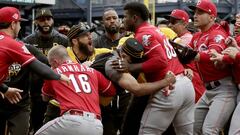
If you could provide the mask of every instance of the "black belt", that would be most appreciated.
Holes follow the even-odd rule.
[[[211,81],[213,82],[205,83],[205,86],[207,90],[211,90],[221,85],[220,81]]]

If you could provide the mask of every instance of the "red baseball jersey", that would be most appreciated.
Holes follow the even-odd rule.
[[[59,74],[63,74],[69,77],[71,81],[69,85],[65,82],[54,80],[47,80],[45,81],[42,89],[42,93],[55,99],[60,103],[61,114],[62,114],[67,111],[72,109],[76,109],[94,113],[100,115],[99,98],[99,94],[100,94],[107,97],[110,96],[114,96],[116,92],[115,88],[111,82],[111,81],[107,80],[101,73],[94,69],[80,64],[78,63],[74,63],[71,61],[67,61],[67,62],[58,67],[59,68],[54,69],[55,72]]]
[[[195,102],[197,102],[201,97],[205,91],[206,89],[202,80],[199,74],[199,72],[196,66],[196,62],[194,61],[191,62],[191,63],[184,65],[184,68],[188,68],[192,70],[193,71],[193,75],[192,82],[194,87],[195,93]],[[193,36],[192,35],[190,32],[187,32],[185,33],[181,36],[180,37],[181,41],[179,42],[183,45],[186,45],[190,47],[189,45],[191,41]]]
[[[240,67],[240,53],[237,53],[235,60],[230,57],[231,56],[225,55],[224,54],[223,61],[224,62],[228,64],[232,64],[232,72],[234,79],[234,81],[238,84],[240,84],[240,69],[239,71]],[[239,47],[240,47],[240,37],[239,35],[235,37],[235,41],[236,40]]]
[[[199,52],[200,56],[200,60],[197,64],[198,68],[199,68],[200,74],[204,82],[208,82],[221,79],[228,76],[231,76],[231,68],[228,66],[217,65],[213,63],[210,59],[209,51],[214,48],[217,52],[221,53],[227,46],[225,44],[225,40],[227,36],[228,36],[226,31],[218,24],[215,24],[209,28],[210,29],[204,32],[199,32],[195,34],[194,35],[192,40],[190,44],[190,46]]]
[[[180,39],[180,44],[185,45],[189,45],[191,41],[193,36],[190,32],[187,32],[183,34],[184,35],[179,36],[181,40]]]
[[[153,26],[146,22],[144,22],[136,29],[135,34],[135,38],[143,45],[145,54],[147,59],[142,65],[142,69],[145,74],[147,81],[151,81],[150,82],[159,80],[164,78],[167,71],[169,70],[173,72],[176,76],[177,75],[184,72],[184,68],[182,65],[179,61],[176,53],[171,45],[168,40],[160,30],[154,26]]]
[[[19,42],[15,40],[10,36],[2,32],[0,32],[0,68],[0,84],[5,80],[8,75],[8,70],[9,66],[15,62],[19,64],[21,64],[22,67],[35,60],[35,57],[32,55],[31,54],[22,42]]]

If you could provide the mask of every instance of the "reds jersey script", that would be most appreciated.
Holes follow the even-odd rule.
[[[1,83],[5,80],[8,75],[8,69],[11,64],[15,62],[19,63],[22,66],[24,66],[36,59],[35,58],[21,42],[18,42],[13,39],[8,35],[2,32],[0,32],[0,68],[0,83]]]
[[[148,81],[154,81],[159,80],[164,78],[167,71],[169,70],[173,72],[176,75],[183,72],[184,69],[182,65],[179,61],[176,53],[166,37],[155,27],[147,23],[144,23],[139,26],[135,32],[135,38],[142,44],[144,48],[144,52],[147,58],[147,61],[143,63],[143,71],[145,74]],[[150,74],[153,73],[155,74]]]
[[[45,81],[42,91],[45,95],[52,97],[57,100],[60,104],[61,112],[61,114],[71,109],[76,109],[94,113],[100,115],[99,100],[99,93],[104,96],[114,96],[115,94],[115,89],[112,84],[111,81],[107,80],[101,73],[89,67],[68,61],[68,62],[63,64],[54,70],[59,74],[64,74],[69,77],[71,81],[70,85],[69,85],[65,82],[63,82],[59,83],[59,81],[53,80],[49,80]]]

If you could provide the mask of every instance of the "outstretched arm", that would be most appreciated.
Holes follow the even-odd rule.
[[[119,86],[120,86],[125,89],[133,93],[134,95],[139,96],[148,95],[153,93],[169,85],[174,83],[175,82],[175,78],[174,75],[169,75],[165,78],[161,80],[155,82],[143,83],[138,83],[137,81],[131,74],[127,73],[122,73],[122,75],[118,82]]]
[[[49,80],[61,80],[69,82],[70,81],[69,78],[62,74],[60,75],[55,73],[51,68],[46,65],[42,63],[38,60],[34,59],[36,60],[34,60],[28,65],[31,69],[32,70],[43,78]]]

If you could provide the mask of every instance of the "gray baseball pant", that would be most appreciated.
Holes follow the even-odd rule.
[[[102,121],[95,118],[91,115],[82,115],[84,116],[76,115],[72,115],[67,112],[63,115],[47,123],[36,132],[35,135],[102,135],[103,133],[103,127],[101,122]]]
[[[238,92],[238,102],[237,102],[238,104],[234,111],[231,121],[229,132],[229,135],[239,135],[240,133],[240,124],[239,126],[240,118],[240,101],[239,103],[240,92]],[[240,91],[240,84],[238,84],[238,88]]]
[[[217,87],[210,90],[207,90],[201,98],[196,105],[195,113],[194,134],[195,135],[219,135],[219,133],[223,128],[227,122],[230,118],[232,113],[234,110],[236,106],[236,102],[237,90],[236,85],[232,82],[232,78],[231,77],[227,77],[220,80],[218,80],[221,84]]]
[[[172,93],[168,96],[162,95],[164,94],[160,91],[151,96],[148,104],[144,112],[141,122],[141,126],[139,131],[139,135],[160,135],[167,129],[169,125],[173,122],[174,127],[177,135],[192,135],[193,133],[194,111],[195,94],[193,86],[191,81],[187,77],[182,75],[177,75],[176,78],[175,89],[170,92]]]

